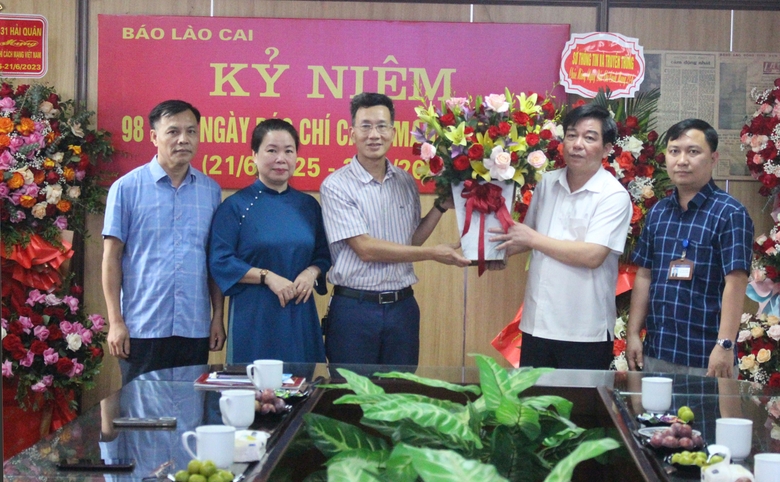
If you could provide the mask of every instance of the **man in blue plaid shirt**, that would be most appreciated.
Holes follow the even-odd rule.
[[[646,224],[631,260],[639,266],[632,294],[628,328],[626,355],[630,370],[691,374],[731,378],[736,376],[734,347],[742,310],[752,256],[753,224],[744,206],[716,186],[712,179],[712,170],[718,159],[717,147],[718,137],[714,128],[702,120],[689,119],[678,123],[668,129],[666,160],[669,177],[676,188],[673,194],[657,203],[648,214]],[[646,324],[647,334],[643,344],[640,338],[640,330]]]

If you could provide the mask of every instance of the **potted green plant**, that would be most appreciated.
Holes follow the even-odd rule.
[[[364,414],[359,423],[378,435],[367,432],[358,426],[315,413],[305,414],[306,429],[315,446],[328,458],[326,470],[311,474],[307,480],[398,481],[451,481],[478,480],[482,482],[501,481],[570,481],[575,465],[621,446],[615,439],[603,437],[604,429],[582,429],[570,420],[572,403],[562,397],[550,395],[523,397],[522,392],[534,385],[540,376],[552,369],[522,369],[509,373],[488,356],[476,355],[480,385],[459,385],[400,372],[376,374],[380,377],[401,379],[463,395],[463,403],[411,393],[386,393],[384,389],[367,378],[344,369],[337,370],[348,382],[330,387],[351,389],[354,393],[336,399],[333,404],[358,404]]]

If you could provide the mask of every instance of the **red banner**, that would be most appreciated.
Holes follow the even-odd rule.
[[[363,91],[381,92],[393,98],[396,109],[396,138],[387,158],[412,174],[422,162],[412,152],[415,107],[431,98],[437,105],[451,96],[486,95],[505,91],[547,93],[557,81],[560,54],[569,36],[569,25],[536,25],[465,23],[197,17],[113,16],[99,15],[98,126],[113,133],[116,148],[122,153],[106,168],[124,173],[150,160],[156,151],[149,139],[148,113],[159,101],[176,98],[190,102],[201,111],[200,146],[193,165],[218,181],[223,188],[242,188],[251,182],[255,173],[249,145],[253,129],[259,120],[276,116],[290,120],[302,136],[298,161],[291,184],[301,190],[317,190],[324,177],[349,161],[356,151],[349,138],[349,98]],[[560,86],[554,92],[558,99],[564,99]],[[432,193],[432,182],[422,190]]]
[[[0,14],[0,76],[11,78],[41,78],[46,74],[48,67],[48,27],[46,18],[40,15]]]
[[[600,88],[612,90],[611,98],[633,97],[643,81],[645,68],[643,49],[636,38],[632,38],[616,33],[592,32],[594,33],[573,34],[563,51],[560,69],[560,80],[568,92],[591,98],[595,97]]]

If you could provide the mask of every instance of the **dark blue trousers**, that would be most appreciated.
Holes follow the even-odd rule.
[[[419,356],[419,335],[420,315],[419,306],[413,296],[394,303],[386,304],[359,300],[337,295],[332,298],[328,315],[328,322],[325,328],[325,340],[326,354],[330,363],[345,364],[397,365],[417,365]]]

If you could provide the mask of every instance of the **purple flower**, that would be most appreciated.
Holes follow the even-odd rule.
[[[77,313],[79,305],[79,301],[77,298],[67,295],[62,298],[62,302],[66,304],[70,309],[71,313],[73,314]]]
[[[9,378],[13,377],[12,364],[10,360],[7,360],[2,363],[2,376]]]
[[[5,182],[0,182],[0,198],[3,198],[7,197],[10,192],[10,189]]]
[[[24,366],[25,367],[29,367],[32,365],[33,361],[35,355],[30,351],[27,351],[27,352],[24,358],[23,358],[19,361],[20,365]]]
[[[58,361],[59,357],[58,352],[52,348],[47,348],[43,353],[43,357],[45,365],[50,365],[54,364]]]
[[[67,229],[68,225],[67,217],[63,216],[59,216],[55,219],[54,224],[58,229],[63,230]]]
[[[20,199],[23,193],[22,194],[21,190],[17,189],[8,197],[12,204],[16,206],[18,206],[20,202]]]
[[[20,316],[18,320],[19,324],[25,329],[23,331],[27,334],[29,334],[31,329],[33,328],[32,320],[28,317],[22,316]]]
[[[93,314],[87,318],[93,323],[92,330],[95,332],[103,331],[102,330],[105,324],[104,318],[99,314]]]
[[[25,303],[33,307],[37,303],[45,302],[46,296],[42,294],[39,290],[36,289],[29,292],[28,298]]]
[[[73,363],[73,367],[69,373],[68,374],[68,378],[72,378],[75,376],[81,375],[83,373],[84,365],[74,360]]]
[[[4,97],[0,102],[0,111],[3,113],[12,113],[16,111],[16,104],[14,100],[9,97]]]
[[[49,334],[49,330],[44,326],[43,325],[39,325],[39,326],[34,327],[33,332],[36,338],[37,338],[41,341],[45,341],[48,338]]]
[[[26,215],[23,210],[22,212],[21,210],[12,214],[11,219],[10,219],[12,223],[17,223],[22,221],[26,219]]]

